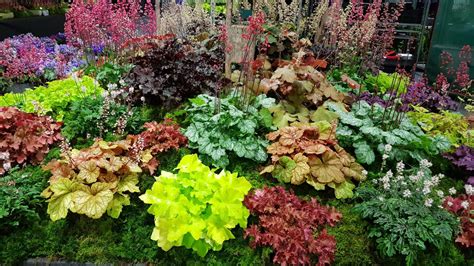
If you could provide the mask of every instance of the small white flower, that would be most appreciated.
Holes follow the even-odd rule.
[[[431,189],[429,187],[424,187],[426,188],[423,188],[422,192],[425,196],[426,195],[431,193]]]
[[[9,162],[4,162],[3,164],[3,168],[6,172],[7,171],[11,168],[11,163]]]
[[[363,176],[367,176],[368,174],[368,172],[364,169],[365,170],[361,170],[363,171],[361,172]]]
[[[383,186],[384,190],[389,190],[390,188],[390,184],[388,183],[384,183]]]
[[[398,163],[397,164],[396,168],[398,172],[403,172],[405,168],[405,166],[403,162],[402,161]]]
[[[420,166],[423,168],[430,168],[432,165],[432,163],[425,159],[424,159],[420,161]]]
[[[6,160],[8,159],[10,155],[8,151],[4,152],[0,152],[0,160]]]
[[[145,102],[145,97],[143,96],[139,99],[143,102]]]
[[[129,93],[131,93],[131,95],[134,91],[134,87],[130,87],[129,89]]]
[[[107,87],[109,90],[113,90],[117,89],[117,85],[115,84],[108,84]]]
[[[403,181],[400,183],[404,186],[406,186],[408,184],[404,181]]]
[[[380,196],[377,198],[381,201],[384,201],[384,198],[381,196]]]
[[[427,199],[426,198],[424,205],[427,207],[431,207],[433,203],[433,199],[429,199],[431,198]]]
[[[104,98],[108,96],[108,92],[107,91],[103,91],[101,94],[102,97]]]
[[[449,202],[448,200],[447,205],[451,207],[453,204],[450,200]]]
[[[407,189],[408,190],[404,190],[403,193],[403,197],[407,198],[411,196],[412,192]]]
[[[125,82],[122,78],[121,80],[120,78],[119,83],[121,86],[125,86]]]
[[[465,208],[463,209],[468,209],[469,207],[469,202],[468,201],[464,201],[461,203],[461,207]]]
[[[472,185],[468,184],[467,183],[464,187],[467,195],[473,195],[474,193],[474,187]]]
[[[444,197],[444,192],[440,190],[437,190],[437,195],[442,198]]]
[[[382,157],[383,160],[385,160],[389,158],[390,157],[386,154],[383,154]]]
[[[86,89],[87,90],[85,86],[81,86],[81,89],[83,93],[86,93]]]
[[[392,150],[392,146],[390,144],[386,144],[384,147],[385,154],[386,153],[390,153]]]
[[[448,191],[450,195],[452,195],[456,194],[456,189],[453,187],[451,187]]]

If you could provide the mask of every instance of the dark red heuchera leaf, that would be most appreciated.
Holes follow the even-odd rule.
[[[325,225],[333,226],[341,219],[342,215],[333,208],[326,207],[319,204],[315,198],[310,201],[306,201],[299,199],[296,195],[291,192],[287,192],[283,187],[277,186],[278,187],[266,188],[257,190],[250,194],[245,198],[244,203],[252,215],[258,216],[259,220],[258,224],[251,225],[245,232],[244,237],[251,237],[250,245],[254,248],[257,246],[271,246],[275,252],[273,262],[278,264],[287,265],[307,265],[311,264],[311,255],[318,255],[318,265],[329,265],[334,259],[336,247],[336,241],[334,237],[326,233]]]
[[[21,164],[28,161],[33,164],[41,162],[46,154],[49,150],[49,146],[55,142],[62,139],[60,133],[61,123],[53,121],[49,116],[40,116],[23,112],[14,107],[0,107],[0,174],[4,173],[15,164]]]
[[[445,200],[443,204],[444,208],[450,212],[460,217],[460,221],[461,231],[455,241],[466,247],[469,248],[474,246],[474,224],[471,219],[474,219],[474,195],[469,195],[463,194],[456,198],[448,197]]]

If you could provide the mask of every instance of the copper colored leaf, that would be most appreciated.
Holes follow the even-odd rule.
[[[299,139],[303,136],[304,130],[297,127],[286,127],[282,129],[280,129],[280,136],[279,141],[282,145],[289,146],[293,145]]]
[[[343,166],[341,162],[336,153],[331,151],[328,151],[322,155],[322,158],[316,157],[312,157],[309,163],[311,167],[311,173],[319,182],[324,183],[328,183],[332,182],[341,183],[345,181],[345,177],[342,171]]]

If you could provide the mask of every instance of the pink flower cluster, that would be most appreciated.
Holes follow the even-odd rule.
[[[0,43],[0,72],[5,78],[12,79],[19,81],[25,81],[29,79],[44,79],[48,80],[65,77],[76,68],[84,64],[81,58],[82,54],[75,48],[64,44],[58,45],[56,41],[50,38],[39,38],[27,33],[26,35],[20,35],[6,39]]]
[[[438,74],[436,81],[437,89],[445,92],[447,88],[457,86],[462,90],[471,87],[472,81],[469,74],[469,64],[471,63],[472,53],[471,47],[465,44],[458,54],[459,61],[460,61],[456,69],[454,65],[454,61],[453,57],[449,52],[443,51],[440,56],[440,66],[442,73]],[[448,79],[450,80],[454,80],[453,84],[449,83]]]
[[[150,0],[147,0],[144,9],[141,9],[140,0],[119,0],[114,5],[111,0],[75,0],[66,16],[65,30],[68,41],[80,46],[88,48],[94,45],[104,45],[112,49],[116,49],[129,39],[149,35],[156,33],[156,22],[154,10]]]

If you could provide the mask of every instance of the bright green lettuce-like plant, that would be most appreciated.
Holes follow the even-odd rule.
[[[414,124],[402,114],[394,115],[400,118],[396,120],[387,120],[389,115],[393,117],[392,113],[387,115],[394,110],[387,111],[381,106],[377,104],[371,105],[364,101],[353,103],[352,109],[349,113],[339,105],[332,103],[327,103],[327,107],[339,116],[339,123],[337,129],[337,137],[342,147],[349,148],[353,148],[358,162],[364,164],[371,165],[378,160],[378,156],[383,157],[385,144],[390,144],[393,149],[387,160],[392,161],[412,160],[419,161],[425,158],[436,156],[450,149],[451,143],[443,136],[427,136],[420,127]]]
[[[441,111],[441,113],[432,113],[422,107],[413,106],[414,111],[407,113],[408,117],[415,123],[416,123],[428,134],[432,136],[440,135],[445,136],[456,148],[463,144],[474,148],[474,130],[469,129],[469,122],[462,114],[445,111]]]
[[[205,256],[210,249],[217,251],[221,249],[224,241],[235,238],[230,230],[239,224],[244,229],[247,225],[247,220],[249,212],[242,203],[251,186],[247,180],[236,173],[225,171],[215,173],[216,169],[211,169],[200,161],[197,154],[183,156],[176,169],[180,170],[177,175],[163,170],[151,189],[147,190],[139,199],[152,206],[147,211],[155,216],[155,226],[151,238],[158,242],[158,246],[167,251],[176,246],[182,246],[193,249],[200,256]]]
[[[189,147],[198,150],[205,160],[209,160],[213,165],[223,168],[229,164],[229,159],[233,157],[244,158],[259,162],[265,162],[267,158],[266,147],[269,142],[265,139],[265,135],[272,127],[272,118],[270,113],[267,108],[273,105],[274,99],[261,95],[252,100],[243,110],[239,109],[237,104],[238,98],[233,95],[220,99],[207,95],[203,94],[191,100],[191,106],[186,109],[190,123],[184,132],[189,141]]]
[[[61,121],[67,109],[71,103],[85,97],[92,95],[100,95],[103,90],[94,79],[87,76],[80,78],[74,76],[68,79],[52,81],[48,83],[47,87],[41,86],[29,89],[22,93],[9,93],[0,97],[0,106],[15,106],[24,111],[30,113],[37,113],[43,115],[48,115],[52,117],[57,121]]]

